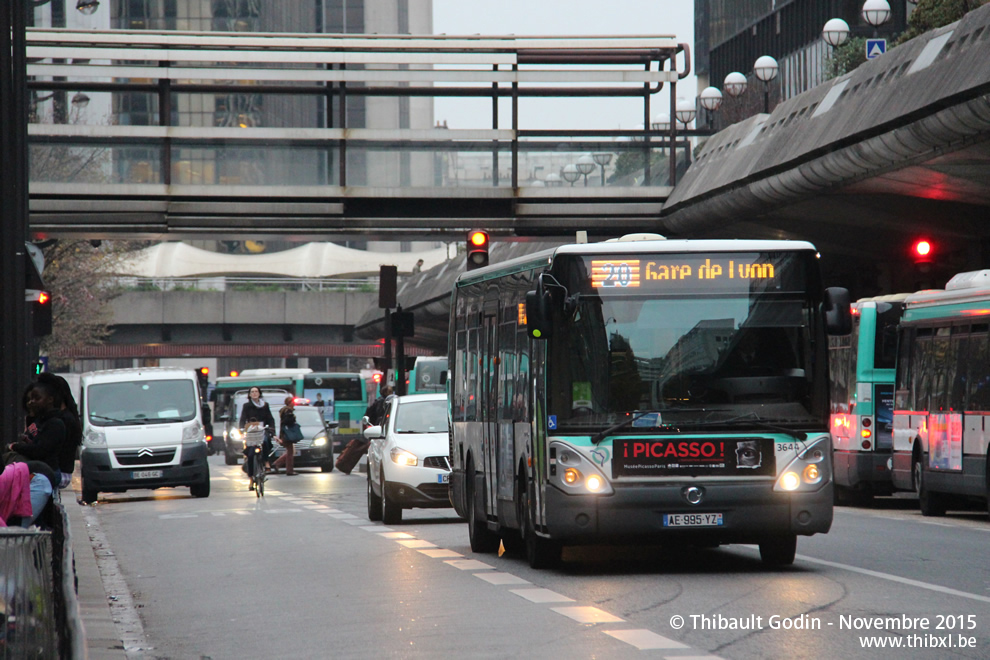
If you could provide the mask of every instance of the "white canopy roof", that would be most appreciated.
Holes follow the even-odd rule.
[[[400,273],[410,273],[419,259],[423,259],[423,271],[447,260],[447,249],[443,248],[422,252],[374,252],[343,247],[329,242],[308,243],[282,252],[255,254],[227,254],[208,251],[180,242],[166,242],[143,249],[121,266],[120,275],[155,278],[230,276],[281,276],[297,278],[337,278],[377,276],[381,265],[395,265]]]

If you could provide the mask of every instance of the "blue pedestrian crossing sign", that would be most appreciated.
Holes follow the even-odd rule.
[[[866,57],[868,60],[873,59],[882,55],[886,52],[887,43],[886,39],[876,38],[878,39],[867,39],[866,44]]]

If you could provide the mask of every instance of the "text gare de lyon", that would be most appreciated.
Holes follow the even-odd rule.
[[[738,263],[732,259],[725,263],[712,263],[711,259],[705,259],[704,263],[698,262],[663,262],[648,260],[631,259],[622,261],[608,260],[592,260],[592,287],[639,287],[641,282],[723,280],[773,280],[776,275],[773,263]]]

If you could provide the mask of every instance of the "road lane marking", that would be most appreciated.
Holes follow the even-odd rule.
[[[367,525],[367,521],[359,518],[349,519],[343,520],[343,522],[350,525],[357,526]]]
[[[358,517],[349,513],[327,513],[327,515],[332,518],[344,520],[345,519],[355,519]]]
[[[393,531],[380,534],[381,537],[391,539],[411,539],[415,538],[414,536],[405,532]]]
[[[614,630],[604,631],[605,634],[631,645],[640,650],[673,649],[686,649],[691,647],[682,643],[657,634],[645,629],[634,629],[630,630]],[[714,656],[704,656],[710,658],[714,658]]]
[[[533,584],[524,579],[509,573],[499,572],[481,572],[473,574],[474,576],[487,582],[494,585],[512,585]]]
[[[534,603],[569,602],[575,602],[574,599],[567,597],[548,589],[542,588],[533,588],[529,589],[511,589],[510,592]]]
[[[395,531],[391,528],[380,525],[367,525],[358,528],[365,531],[374,532],[386,532]]]
[[[450,560],[445,560],[444,563],[460,570],[477,570],[494,569],[494,567],[481,561],[470,559],[452,559]]]
[[[401,539],[396,542],[407,548],[413,549],[428,548],[436,548],[437,546],[431,542],[419,539]]]
[[[615,623],[624,622],[624,620],[596,607],[586,606],[573,606],[571,607],[560,607],[550,608],[551,610],[574,620],[580,623],[594,624],[595,623]]]
[[[884,573],[845,564],[824,560],[802,555],[795,556],[802,561],[828,566],[906,585],[981,602],[990,603],[990,597],[982,596],[942,586]]]
[[[463,555],[452,550],[446,549],[439,548],[435,549],[421,549],[418,551],[431,558],[458,558],[463,557]]]

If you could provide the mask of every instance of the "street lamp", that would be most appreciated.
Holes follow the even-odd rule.
[[[686,128],[689,123],[694,120],[696,113],[696,107],[694,102],[690,100],[682,98],[678,98],[676,103],[675,112],[676,119]]]
[[[754,73],[759,80],[763,81],[765,89],[764,102],[764,113],[769,115],[769,83],[778,75],[778,62],[772,57],[764,55],[758,58],[754,65]]]
[[[723,82],[723,86],[726,92],[733,97],[738,97],[746,91],[747,87],[747,80],[745,75],[739,72],[730,72],[725,78]]]
[[[563,183],[560,175],[556,173],[550,173],[545,179],[545,187],[561,187]]]
[[[561,171],[561,177],[573,186],[573,184],[581,177],[581,173],[575,164],[571,163],[564,166]]]
[[[865,21],[874,28],[874,37],[876,37],[878,27],[886,22],[890,17],[891,13],[890,6],[886,0],[866,0],[861,9],[861,14]]]
[[[71,104],[78,109],[83,109],[87,107],[90,101],[90,97],[82,92],[78,92],[73,96],[71,100]]]
[[[612,152],[596,152],[591,155],[595,163],[601,167],[601,186],[605,187],[605,169],[612,159]]]
[[[850,31],[849,25],[843,19],[837,18],[833,18],[826,22],[823,28],[822,35],[823,39],[827,43],[834,49],[846,42]]]
[[[707,124],[710,130],[712,127],[712,114],[718,110],[722,102],[723,97],[721,92],[717,87],[710,86],[701,91],[699,97],[701,106],[706,110],[707,116]]]
[[[576,167],[580,174],[584,176],[584,186],[587,187],[587,180],[588,176],[595,168],[595,163],[591,155],[592,154],[584,154],[576,161]]]

